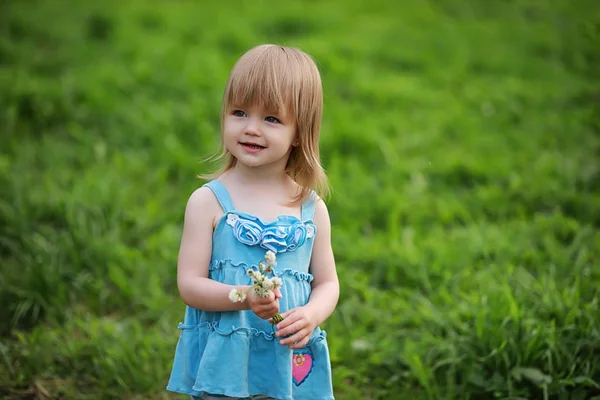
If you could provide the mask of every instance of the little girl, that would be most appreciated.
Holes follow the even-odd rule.
[[[179,325],[180,333],[167,390],[191,395],[193,399],[235,398],[252,399],[319,400],[333,399],[330,361],[325,332],[318,327],[331,315],[338,301],[339,285],[330,238],[330,222],[326,205],[314,190],[321,195],[327,191],[327,180],[319,159],[319,140],[322,110],[322,86],[319,72],[311,57],[298,49],[272,45],[263,45],[252,49],[242,56],[233,68],[225,89],[221,119],[221,135],[226,166],[192,194],[187,204],[178,263],[178,286],[181,298],[186,305],[184,322]],[[263,297],[251,288],[251,275],[265,259],[265,254],[274,261],[271,273],[281,283]]]

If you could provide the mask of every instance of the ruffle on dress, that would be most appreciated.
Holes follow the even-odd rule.
[[[209,269],[212,278],[224,282],[220,278],[225,276],[227,267],[240,268],[240,270],[233,270],[233,272],[237,278],[243,280],[240,282],[236,281],[236,284],[242,285],[250,283],[247,273],[248,269],[252,269],[257,270],[258,267],[254,265],[251,266],[244,262],[235,262],[229,258],[225,260],[220,260],[211,262]],[[301,281],[312,282],[314,278],[312,274],[299,271],[288,268],[282,270],[278,269],[273,269],[273,275],[278,277],[289,276],[296,278],[296,280]],[[242,271],[242,275],[238,274]]]
[[[292,367],[294,354],[292,350],[278,343],[272,332],[264,332],[253,328],[232,326],[222,329],[218,322],[180,325],[181,334],[176,350],[176,356],[180,360],[178,364],[178,373],[171,378],[167,389],[195,396],[227,394],[228,396],[244,398],[259,394],[264,394],[273,398],[291,400],[292,387],[295,383]],[[311,357],[328,359],[328,351],[326,343],[326,333],[317,328],[305,348],[311,349]],[[253,374],[252,371],[266,371],[269,373]],[[216,383],[213,387],[210,382]]]
[[[264,249],[273,251],[275,253],[281,253],[295,250],[300,247],[305,243],[306,239],[314,237],[316,233],[316,227],[312,221],[305,221],[303,222],[292,216],[280,216],[277,220],[270,223],[265,223],[259,218],[249,214],[235,210],[226,213],[226,223],[233,228],[233,234],[238,241],[243,244],[249,246],[254,246],[258,245]],[[282,225],[278,224],[282,218],[290,220],[290,224]]]

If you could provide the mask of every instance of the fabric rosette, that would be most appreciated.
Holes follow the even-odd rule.
[[[260,225],[250,220],[242,218],[237,218],[234,227],[234,236],[242,243],[251,246],[258,244],[261,240],[263,231]]]
[[[260,220],[255,220],[247,218],[232,213],[227,216],[227,224],[231,225],[233,229],[233,233],[237,240],[246,245],[251,246],[260,245],[260,247],[275,253],[282,253],[288,251],[292,251],[303,245],[307,239],[313,237],[315,232],[315,225],[311,222],[296,222],[289,226],[271,225],[263,226]]]
[[[275,226],[269,227],[263,230],[262,235],[261,242],[260,246],[275,253],[279,253],[287,251],[289,246],[288,242],[289,238],[288,230],[284,227]]]

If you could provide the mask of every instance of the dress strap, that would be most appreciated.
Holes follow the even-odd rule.
[[[209,182],[204,185],[210,188],[219,202],[225,213],[235,210],[235,208],[227,190],[223,184],[219,181],[215,179]]]
[[[303,222],[305,222],[314,218],[315,211],[316,205],[316,194],[313,190],[309,197],[303,202],[301,212],[301,218]]]

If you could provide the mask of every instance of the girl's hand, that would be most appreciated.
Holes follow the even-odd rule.
[[[267,320],[271,318],[279,312],[279,300],[282,296],[278,288],[270,292],[268,297],[262,297],[255,292],[250,288],[247,293],[246,301],[251,310],[258,316],[263,319]]]
[[[280,341],[280,345],[288,345],[292,349],[298,349],[306,346],[316,326],[309,312],[303,307],[298,307],[287,311],[282,314],[284,320],[277,325],[277,330],[276,337],[286,337]]]

